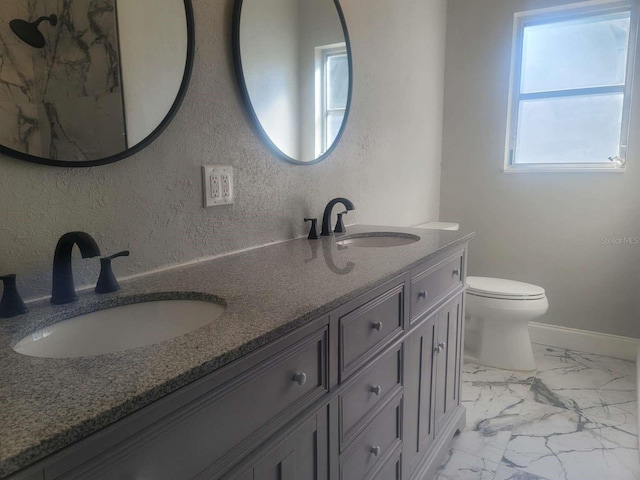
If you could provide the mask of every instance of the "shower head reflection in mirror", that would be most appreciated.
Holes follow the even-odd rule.
[[[187,88],[193,62],[194,34],[191,0],[66,0],[62,2],[55,0],[3,0],[0,4],[0,57],[4,60],[0,66],[0,152],[24,160],[58,166],[96,166],[119,160],[139,151],[156,138],[170,121],[180,105]]]
[[[47,20],[54,28],[57,24],[57,16],[53,14],[49,16],[43,16],[33,22],[28,22],[21,19],[15,19],[10,21],[10,28],[22,41],[35,48],[44,48],[46,42],[43,35],[38,28],[40,23]]]

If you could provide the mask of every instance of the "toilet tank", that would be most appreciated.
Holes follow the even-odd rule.
[[[414,227],[414,228],[418,228],[438,230],[455,230],[455,231],[459,230],[459,223],[437,222],[429,222],[427,223],[421,224]]]

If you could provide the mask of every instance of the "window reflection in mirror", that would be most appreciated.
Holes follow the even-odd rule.
[[[319,156],[326,152],[336,139],[344,120],[347,105],[349,86],[349,74],[346,42],[341,44],[317,47],[316,57],[317,61],[316,74],[316,144],[315,155]]]
[[[321,160],[334,148],[340,137],[347,119],[351,92],[351,64],[349,43],[339,2],[332,0],[237,0],[234,18],[234,51],[239,83],[248,111],[267,144],[283,159],[297,163],[309,163]]]

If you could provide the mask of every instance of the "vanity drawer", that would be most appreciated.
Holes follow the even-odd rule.
[[[275,423],[287,420],[328,392],[327,359],[327,329],[326,327],[278,353],[181,409],[171,414],[76,469],[63,475],[50,478],[108,480],[119,478],[148,478],[156,480],[169,480],[193,478],[205,469],[212,472],[228,468],[231,457],[236,458],[249,452],[263,442]]]
[[[401,457],[397,454],[393,454],[381,468],[377,474],[373,478],[373,480],[401,480]]]
[[[402,332],[404,312],[405,284],[402,282],[352,311],[340,316],[340,337],[339,342],[340,380],[343,381],[366,363],[366,361],[376,354],[390,341]]]
[[[353,381],[353,385],[344,393],[339,396],[340,438],[341,452],[364,428],[363,424],[378,405],[402,388],[402,378],[401,363],[402,347],[401,345],[379,359],[358,378]]]
[[[370,471],[394,449],[401,441],[401,408],[402,398],[400,394],[391,400],[368,426],[340,460],[340,480],[364,479]]]
[[[463,285],[463,270],[464,262],[463,251],[459,251],[454,254],[435,264],[426,267],[419,267],[412,272],[411,287],[411,318],[412,322],[432,307],[440,300],[444,298],[445,294],[455,288]]]

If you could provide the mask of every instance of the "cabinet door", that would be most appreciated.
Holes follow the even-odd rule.
[[[255,480],[328,480],[328,448],[327,431],[328,419],[327,408],[323,408],[319,413],[311,417],[266,454],[253,468],[253,477],[246,476]]]
[[[463,325],[462,294],[454,299],[440,310],[436,330],[437,339],[435,347],[436,381],[435,419],[436,435],[442,431],[451,416],[460,404],[460,382],[461,370]]]
[[[414,473],[419,464],[424,458],[435,438],[434,415],[433,405],[435,389],[434,376],[434,352],[436,336],[436,325],[438,318],[437,312],[421,323],[417,330],[413,332],[405,342],[406,359],[405,364],[405,390],[404,437],[403,469],[409,477]]]

